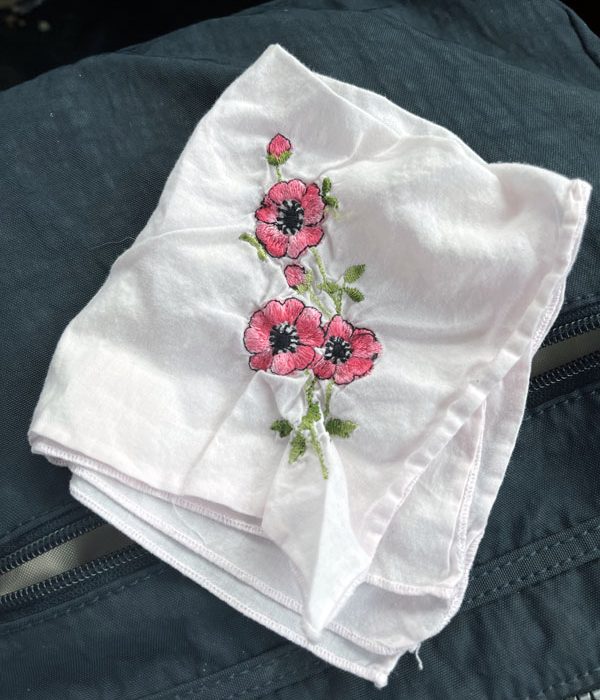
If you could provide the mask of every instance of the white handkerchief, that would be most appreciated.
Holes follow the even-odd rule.
[[[272,45],[225,91],[195,129],[168,180],[157,207],[133,245],[115,261],[103,286],[62,334],[28,432],[32,450],[74,470],[72,494],[236,608],[341,667],[383,685],[398,657],[441,629],[460,606],[473,559],[512,450],[524,408],[532,356],[557,315],[585,223],[590,184],[526,164],[486,163],[451,132],[408,113],[379,95],[313,72],[278,45]]]

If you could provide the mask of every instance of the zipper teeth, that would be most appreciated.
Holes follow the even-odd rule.
[[[531,379],[529,389],[531,391],[537,391],[553,385],[559,382],[600,366],[600,349],[556,368],[547,371]]]
[[[600,313],[596,313],[559,326],[551,330],[540,347],[546,347],[554,344],[600,328]]]
[[[145,556],[147,552],[137,544],[132,544],[123,549],[61,573],[51,578],[6,594],[0,597],[0,608],[14,606],[26,601],[31,602],[51,593],[56,593],[65,588],[81,583],[94,577]]]
[[[93,514],[80,521],[62,527],[32,543],[25,546],[13,553],[4,557],[0,564],[0,575],[5,573],[66,542],[82,535],[102,525],[103,521]]]

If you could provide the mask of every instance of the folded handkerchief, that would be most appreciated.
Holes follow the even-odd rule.
[[[451,132],[409,113],[379,95],[310,71],[279,45],[272,45],[227,89],[198,124],[169,177],[155,212],[130,248],[115,261],[102,288],[66,328],[56,349],[28,434],[32,450],[72,470],[71,493],[128,534],[241,611],[342,668],[384,685],[397,659],[443,627],[461,604],[473,559],[512,450],[523,413],[532,356],[557,315],[564,296],[565,280],[579,248],[591,187],[585,182],[525,164],[487,163]]]

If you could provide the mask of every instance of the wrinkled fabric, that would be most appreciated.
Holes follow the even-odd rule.
[[[378,95],[313,73],[279,45],[272,45],[223,94],[194,131],[167,182],[154,214],[129,250],[116,260],[104,285],[62,335],[28,433],[33,451],[70,468],[150,525],[177,539],[210,563],[195,558],[196,579],[243,611],[343,668],[383,685],[398,658],[440,630],[459,608],[479,540],[507,464],[523,412],[531,357],[556,317],[564,297],[565,281],[579,249],[591,187],[587,182],[524,164],[486,163],[453,134],[400,109]],[[321,222],[312,199],[301,200],[307,224],[323,227],[322,258],[335,279],[359,260],[367,266],[361,284],[367,298],[342,312],[355,329],[378,329],[373,371],[335,390],[330,404],[337,417],[358,423],[356,437],[336,442],[326,430],[324,398],[314,432],[324,454],[309,450],[293,465],[289,445],[274,436],[269,425],[280,416],[298,427],[309,402],[305,373],[248,365],[248,320],[272,303],[308,308],[315,296],[288,287],[274,236],[288,242],[272,223],[261,262],[239,236],[259,218],[277,211],[269,196],[287,212],[299,182],[330,178],[341,209]],[[270,138],[279,131],[291,138],[293,156],[281,166],[286,178],[278,185],[263,155]],[[337,312],[318,307],[310,318],[344,329]],[[290,235],[286,258],[299,259],[303,251],[291,251],[300,232]],[[301,261],[317,277],[323,265],[305,255]],[[275,358],[295,358],[305,346]],[[104,499],[101,515],[110,519],[110,508]]]

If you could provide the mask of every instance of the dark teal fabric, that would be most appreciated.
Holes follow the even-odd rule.
[[[225,88],[271,43],[278,42],[313,69],[382,93],[397,104],[454,131],[487,161],[524,161],[588,180],[595,186],[583,243],[569,282],[562,316],[582,313],[600,299],[600,136],[600,42],[570,10],[551,0],[454,1],[278,0],[231,17],[205,22],[121,52],[92,57],[0,94],[0,469],[0,556],[75,506],[67,491],[68,472],[30,454],[25,434],[55,346],[64,327],[100,287],[113,261],[134,240],[155,207],[164,182],[193,128]],[[538,568],[520,569],[494,586],[531,576],[463,609],[442,633],[422,646],[423,672],[411,656],[402,659],[384,691],[330,667],[239,614],[161,562],[16,622],[0,620],[0,699],[78,700],[267,697],[286,699],[443,698],[562,698],[600,683],[600,570],[598,545],[588,546],[585,558],[562,546],[546,550]],[[599,442],[599,383],[584,380],[567,393],[528,407],[516,448],[477,557],[479,573],[515,558],[511,552],[536,550],[585,530],[600,515]]]

